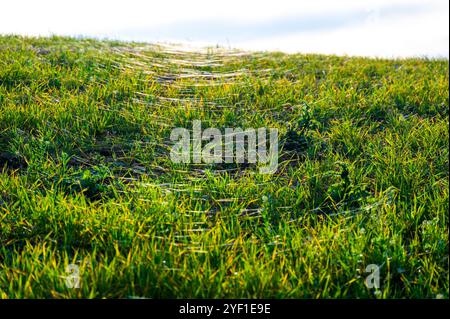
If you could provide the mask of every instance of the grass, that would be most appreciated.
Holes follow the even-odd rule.
[[[278,53],[252,53],[211,48],[196,52],[184,51],[176,47],[83,39],[0,36],[0,298],[169,298],[448,298],[449,282],[448,210],[449,206],[449,60],[417,59],[394,60]],[[255,167],[238,164],[173,164],[169,159],[170,132],[173,127],[190,127],[196,119],[215,127],[278,127],[280,144],[279,167],[275,175],[260,175]],[[365,285],[366,267],[372,263],[380,267],[380,289],[370,289]],[[70,263],[79,266],[80,288],[72,289],[66,286],[66,268]]]

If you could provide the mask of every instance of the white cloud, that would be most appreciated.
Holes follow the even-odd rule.
[[[313,31],[286,35],[278,38],[264,38],[248,42],[234,43],[238,47],[256,50],[280,50],[288,52],[299,52],[351,55],[391,57],[425,56],[442,57],[449,57],[448,12],[438,12],[417,14],[411,17],[370,20],[356,26],[345,27],[332,30],[315,32]]]

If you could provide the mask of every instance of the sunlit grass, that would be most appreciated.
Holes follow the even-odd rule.
[[[448,60],[405,59],[389,60],[275,53],[250,53],[213,48],[200,52],[185,52],[176,47],[62,38],[25,38],[0,36],[0,298],[161,297],[388,298],[448,298],[449,121]],[[261,176],[256,168],[242,165],[173,164],[169,159],[170,132],[173,127],[191,127],[193,119],[215,127],[278,127],[281,149],[277,174]],[[381,285],[379,291],[365,287],[365,267],[370,264],[380,265]],[[81,280],[78,290],[66,287],[66,265],[79,265]]]

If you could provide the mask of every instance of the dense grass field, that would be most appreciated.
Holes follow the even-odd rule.
[[[193,51],[175,46],[63,38],[30,38],[0,36],[0,298],[164,298],[168,297],[229,298],[448,298],[449,284],[449,116],[449,60],[410,59],[396,60],[276,53],[253,53],[215,48]],[[253,164],[173,164],[169,156],[171,130],[175,127],[191,128],[194,119],[214,127],[278,127],[280,146],[278,171],[272,175],[260,174]],[[380,267],[380,288],[366,287],[366,267],[372,263]],[[67,286],[68,264],[79,266],[80,288]]]

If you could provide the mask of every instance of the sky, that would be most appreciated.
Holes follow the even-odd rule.
[[[63,35],[113,39],[130,41],[182,43],[197,46],[217,45],[250,50],[275,50],[287,52],[318,53],[356,56],[399,57],[449,57],[449,0],[443,0],[237,0],[184,0],[162,0],[154,1],[132,0],[76,0],[63,1],[53,0],[0,0],[0,34],[16,34],[38,36]]]

